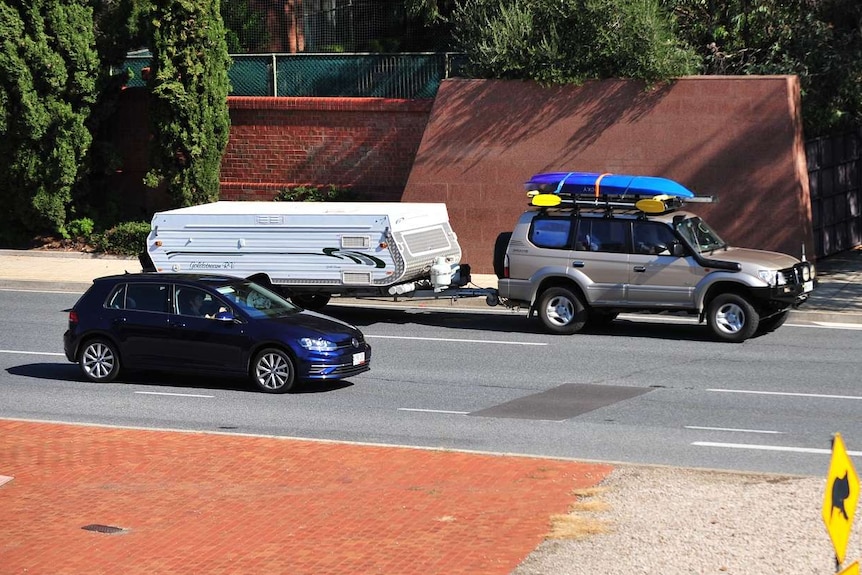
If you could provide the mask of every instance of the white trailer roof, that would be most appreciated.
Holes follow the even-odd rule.
[[[331,214],[358,215],[386,215],[391,218],[404,217],[411,217],[419,215],[442,217],[443,221],[448,221],[448,213],[445,203],[358,202],[297,202],[255,201],[220,201],[161,212],[157,214],[198,215],[265,215],[276,214],[280,215]]]

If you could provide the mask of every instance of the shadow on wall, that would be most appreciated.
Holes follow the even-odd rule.
[[[528,203],[521,184],[536,172],[569,170],[657,175],[676,179],[699,194],[719,196],[719,204],[695,207],[731,244],[800,254],[802,241],[811,255],[811,220],[801,131],[798,116],[798,84],[792,76],[765,77],[690,77],[648,90],[642,82],[619,80],[589,82],[581,86],[544,87],[531,82],[464,80],[443,81],[401,201],[445,201],[465,256],[475,273],[490,273],[494,240],[500,232],[510,230]]]

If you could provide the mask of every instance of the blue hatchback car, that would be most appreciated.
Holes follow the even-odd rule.
[[[344,379],[370,370],[371,349],[360,330],[353,326],[322,314],[302,309],[265,287],[250,281],[227,276],[142,273],[97,278],[69,312],[68,328],[64,335],[64,351],[69,361],[78,363],[87,378],[98,383],[115,380],[122,368],[238,375],[249,377],[260,390],[269,393],[285,393],[299,381]]]

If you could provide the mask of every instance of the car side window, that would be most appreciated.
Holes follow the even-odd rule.
[[[174,313],[190,316],[201,317],[213,317],[218,310],[219,306],[211,294],[203,290],[197,288],[185,286],[176,286],[174,301]]]
[[[616,253],[625,253],[627,244],[626,233],[627,221],[602,218],[582,218],[579,223],[575,249],[589,251]]]
[[[646,221],[635,221],[633,224],[633,237],[634,253],[638,254],[655,255],[671,255],[670,247],[675,238],[674,234],[668,226],[658,223]]]
[[[167,284],[145,283],[129,283],[126,289],[126,296],[125,309],[134,309],[138,310],[164,313],[168,313],[168,296],[169,290]]]
[[[113,309],[127,309],[126,290],[126,284],[118,284],[114,289],[109,296],[106,303],[106,307]]]
[[[570,237],[572,226],[572,220],[568,217],[539,217],[534,220],[530,230],[530,241],[538,247],[556,249],[567,249],[570,245]]]

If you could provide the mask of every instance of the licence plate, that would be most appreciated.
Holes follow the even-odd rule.
[[[814,287],[814,283],[813,280],[810,280],[803,283],[803,289],[805,293],[813,291]]]
[[[365,363],[365,352],[361,352],[353,354],[353,365],[360,365],[364,363]]]

